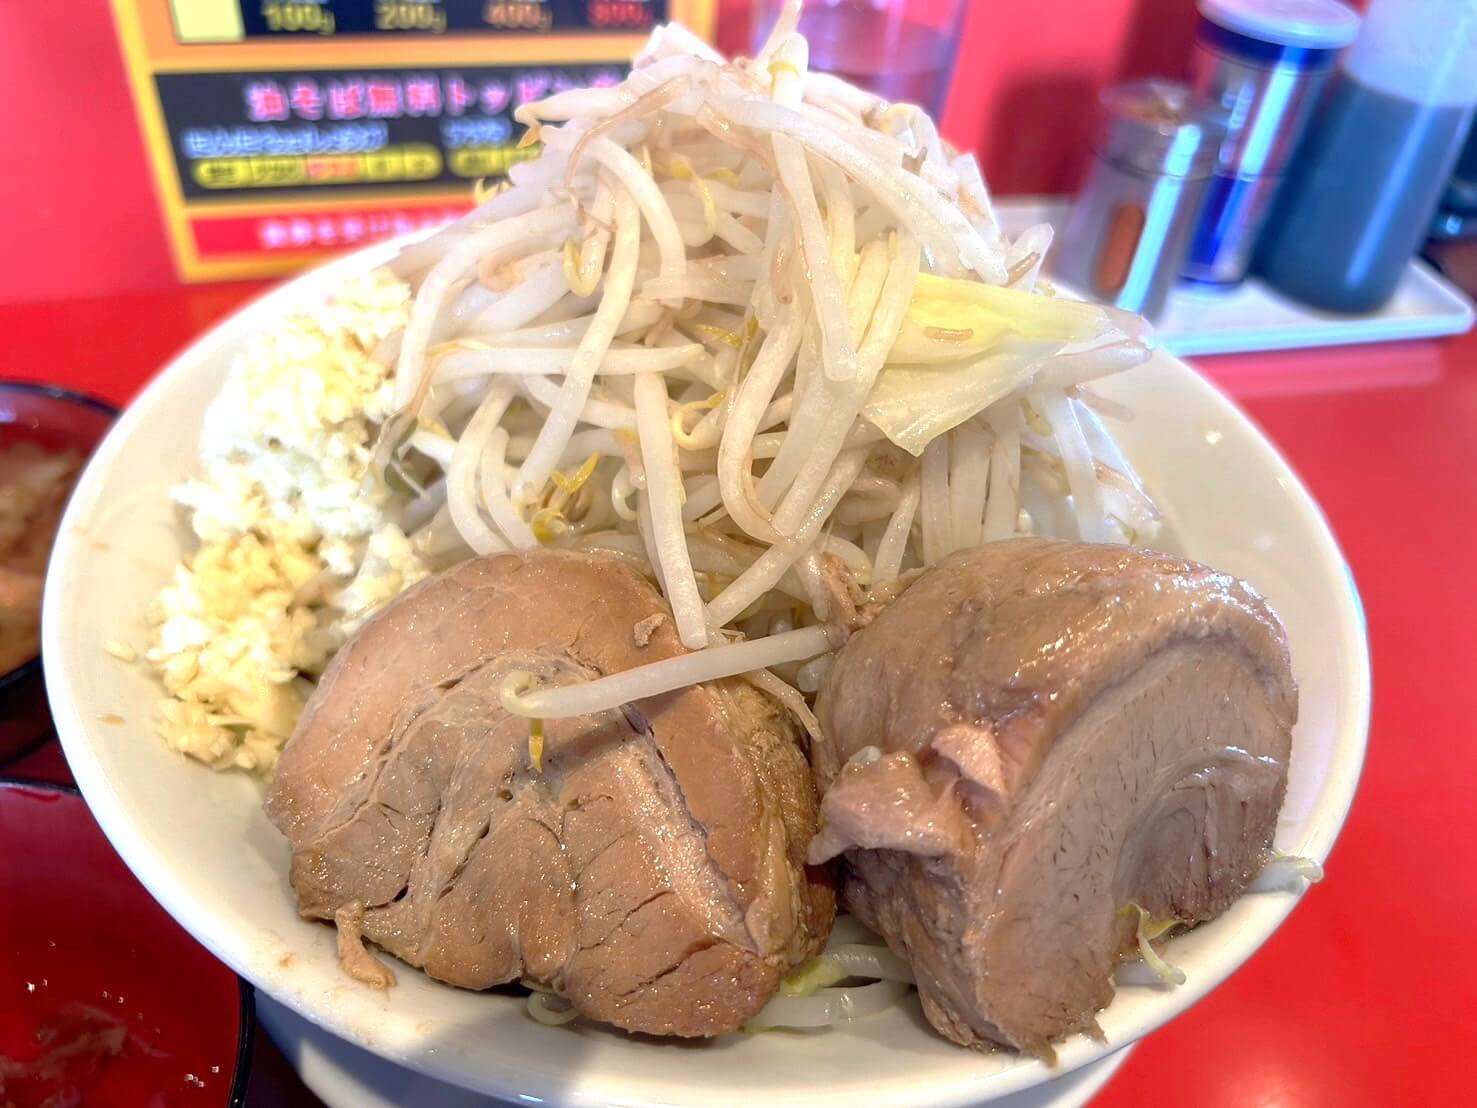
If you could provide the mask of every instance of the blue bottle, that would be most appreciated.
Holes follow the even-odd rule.
[[[1426,234],[1470,126],[1477,97],[1477,0],[1374,0],[1361,33],[1336,70],[1277,200],[1257,249],[1256,269],[1277,290],[1315,307],[1349,313],[1375,311],[1389,299]]]

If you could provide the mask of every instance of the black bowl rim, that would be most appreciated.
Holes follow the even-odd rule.
[[[89,408],[114,418],[121,414],[122,408],[95,395],[59,385],[36,381],[0,378],[0,389],[35,394]]]
[[[42,666],[40,655],[38,654],[15,668],[0,674],[0,697],[8,691],[18,686],[27,679],[41,674]]]
[[[255,1040],[256,1027],[255,994],[253,986],[245,979],[233,973],[237,980],[239,1000],[239,1021],[234,1069],[226,1108],[244,1108]],[[42,779],[17,776],[0,775],[0,790],[12,788],[29,788],[68,794],[86,803],[85,797],[75,785]]]
[[[41,656],[38,654],[28,662],[23,662],[15,668],[0,674],[0,697],[7,691],[31,677],[38,677],[41,673]]]
[[[0,391],[14,391],[27,393],[78,405],[116,419],[122,412],[121,408],[94,395],[62,386],[40,382],[0,378]],[[32,676],[39,676],[42,669],[41,659],[39,655],[0,675],[0,696]]]

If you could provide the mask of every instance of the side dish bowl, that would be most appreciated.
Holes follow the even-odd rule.
[[[373,993],[340,973],[331,928],[299,919],[287,877],[288,847],[262,814],[260,785],[238,773],[216,774],[169,751],[152,731],[158,691],[146,673],[105,653],[106,639],[145,646],[145,610],[181,552],[183,535],[168,492],[194,465],[201,416],[245,340],[295,309],[320,301],[346,274],[387,257],[390,246],[347,257],[275,289],[204,336],[166,368],[124,415],[87,467],[68,512],[49,574],[43,641],[55,721],[78,783],[118,852],[164,907],[203,943],[270,997],[359,1046],[434,1077],[488,1093],[546,1103],[880,1105],[968,1105],[1023,1089],[1103,1057],[1165,1023],[1211,990],[1265,942],[1298,901],[1296,892],[1250,894],[1214,922],[1171,941],[1167,954],[1189,977],[1180,989],[1126,986],[1100,1018],[1106,1042],[1079,1037],[1063,1043],[1055,1072],[1035,1060],[961,1050],[930,1032],[915,1001],[826,1034],[733,1035],[707,1044],[668,1044],[596,1027],[547,1028],[526,1017],[521,998],[454,990],[401,967],[396,988]],[[1327,857],[1351,804],[1365,748],[1369,708],[1369,664],[1362,612],[1347,566],[1315,503],[1273,447],[1235,407],[1186,365],[1160,352],[1147,366],[1104,382],[1102,391],[1136,410],[1119,439],[1167,516],[1165,545],[1247,579],[1266,594],[1286,622],[1301,699],[1289,790],[1277,837],[1278,848],[1320,860]]]
[[[47,450],[75,449],[89,454],[102,438],[119,411],[100,399],[51,385],[20,381],[0,381],[0,449],[10,442],[33,442]],[[39,655],[0,673],[0,764],[16,756],[50,731]]]
[[[255,1023],[253,990],[174,924],[123,867],[75,789],[47,782],[0,778],[0,893],[7,908],[0,921],[0,1056],[5,1061],[6,1104],[185,1104],[208,1108],[244,1108]],[[97,921],[106,920],[106,941],[98,942]]]

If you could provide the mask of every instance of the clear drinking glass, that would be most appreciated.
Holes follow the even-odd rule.
[[[945,104],[955,60],[963,11],[963,0],[807,0],[798,27],[810,43],[811,68],[832,73],[890,100],[918,104],[936,118]],[[783,0],[754,0],[754,49],[763,43],[783,6]]]

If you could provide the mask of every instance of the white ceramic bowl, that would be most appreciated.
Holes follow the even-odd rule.
[[[144,645],[144,611],[180,555],[182,534],[166,493],[192,468],[202,413],[245,340],[299,305],[319,301],[346,273],[386,256],[381,247],[318,269],[270,292],[210,332],[168,366],[127,411],[93,458],[72,500],[49,571],[43,645],[56,724],[74,775],[99,822],[128,865],[173,916],[228,964],[271,997],[363,1048],[442,1080],[527,1102],[644,1105],[962,1105],[1005,1095],[1054,1076],[1040,1062],[962,1050],[931,1034],[915,1002],[840,1030],[816,1034],[735,1035],[707,1044],[658,1043],[595,1027],[551,1030],[528,1019],[516,999],[455,990],[403,969],[396,989],[379,994],[350,982],[336,966],[332,929],[299,919],[287,880],[288,849],[261,811],[259,785],[238,773],[216,774],[169,751],[152,733],[157,690],[140,667],[124,665],[103,651],[107,638]],[[1175,545],[1189,555],[1249,579],[1268,596],[1287,624],[1301,699],[1290,786],[1276,842],[1281,848],[1322,860],[1330,850],[1354,794],[1366,739],[1369,703],[1368,655],[1360,606],[1347,567],[1314,502],[1278,455],[1242,414],[1185,365],[1161,354],[1146,367],[1109,382],[1103,391],[1132,405],[1138,417],[1119,429],[1126,449],[1166,513]],[[1295,893],[1249,895],[1218,920],[1172,941],[1169,955],[1189,976],[1180,989],[1124,987],[1101,1018],[1106,1044],[1079,1037],[1062,1045],[1058,1074],[1105,1056],[1183,1012],[1248,958],[1295,906]]]

